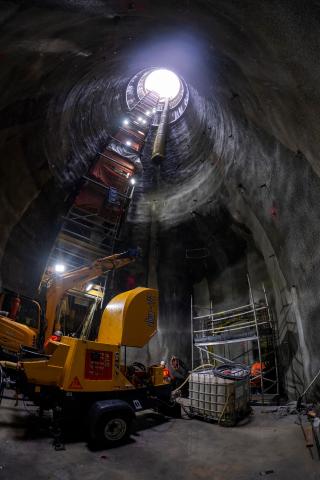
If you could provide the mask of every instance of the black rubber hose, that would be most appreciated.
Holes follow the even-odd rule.
[[[215,375],[221,378],[233,380],[245,380],[249,378],[250,376],[250,369],[242,364],[224,364],[214,369]],[[234,371],[234,373],[231,372]]]

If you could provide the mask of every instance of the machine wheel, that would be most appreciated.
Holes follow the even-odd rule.
[[[106,414],[97,422],[96,433],[96,438],[99,444],[107,446],[115,446],[122,443],[130,436],[131,430],[131,420],[125,414],[121,413],[114,412]]]

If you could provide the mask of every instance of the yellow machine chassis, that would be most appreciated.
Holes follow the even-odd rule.
[[[121,372],[120,367],[120,347],[113,345],[108,345],[92,341],[82,340],[69,337],[63,337],[61,342],[50,342],[49,349],[53,352],[48,360],[32,360],[23,362],[23,368],[29,383],[41,386],[41,385],[54,386],[66,391],[74,391],[97,392],[132,389],[134,387]],[[90,374],[90,363],[88,366],[88,356],[94,357],[96,352],[97,360],[91,362],[92,370]],[[102,361],[104,364],[108,361],[107,366],[101,367]],[[99,372],[104,368],[105,374]],[[99,379],[94,379],[95,375]],[[99,378],[102,376],[106,378]]]
[[[97,341],[93,341],[63,336],[60,342],[49,340],[45,352],[48,358],[22,361],[21,366],[24,372],[28,383],[38,386],[52,386],[64,391],[91,392],[104,392],[134,389],[134,385],[127,379],[120,365],[121,346],[142,347],[150,340],[157,330],[158,292],[153,289],[139,287],[117,295],[108,305],[103,314],[99,330]],[[150,371],[151,382],[155,385],[163,385],[162,368],[154,366]]]

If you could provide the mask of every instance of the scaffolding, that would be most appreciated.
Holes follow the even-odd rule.
[[[96,158],[88,172],[80,180],[77,194],[69,210],[61,219],[61,226],[48,260],[46,270],[43,279],[52,272],[55,264],[63,264],[66,269],[70,270],[91,264],[95,259],[110,255],[114,252],[115,244],[121,239],[120,235],[134,191],[134,176],[141,167],[141,158],[146,136],[151,126],[154,114],[153,112],[159,101],[159,97],[151,92],[141,98],[138,104],[126,112],[126,118],[113,136],[109,135],[106,146],[97,153]],[[105,288],[108,274],[101,277]]]
[[[261,397],[262,403],[264,403],[267,395],[275,396],[279,394],[279,384],[278,365],[276,348],[277,342],[276,324],[273,319],[265,288],[263,284],[264,301],[255,302],[250,281],[248,276],[249,295],[250,303],[242,306],[218,312],[213,312],[212,304],[208,307],[194,306],[191,297],[191,324],[192,368],[193,370],[197,359],[201,364],[211,364],[215,367],[218,363],[243,364],[251,367],[251,393],[257,398]],[[195,313],[205,309],[209,313],[201,314]],[[234,356],[236,344],[238,352]],[[199,355],[195,359],[195,353]]]

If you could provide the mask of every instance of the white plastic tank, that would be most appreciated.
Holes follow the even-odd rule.
[[[219,421],[234,421],[248,413],[249,394],[250,390],[249,385],[249,378],[238,380],[234,380],[218,377],[212,369],[192,373],[189,380],[189,392],[190,408],[191,412],[200,416]]]

